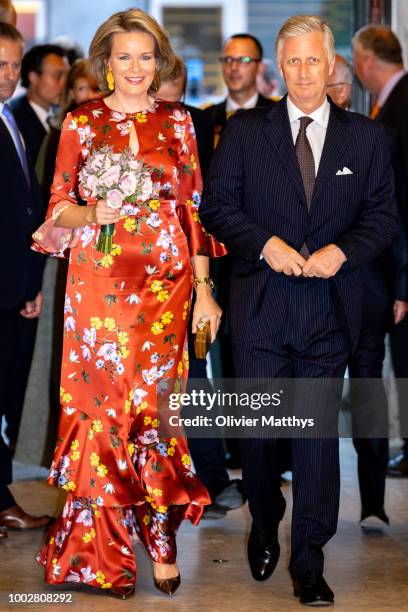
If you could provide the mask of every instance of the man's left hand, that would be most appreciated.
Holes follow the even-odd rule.
[[[308,258],[304,266],[303,265],[302,275],[306,277],[310,277],[329,278],[335,275],[346,260],[347,259],[342,250],[334,244],[330,244],[315,252]]]
[[[395,300],[393,307],[394,320],[394,324],[396,325],[403,321],[408,311],[408,302],[400,300]]]
[[[28,319],[33,319],[38,318],[41,312],[42,307],[43,303],[43,296],[42,292],[39,292],[34,300],[30,301],[26,301],[25,308],[20,311],[21,316]]]

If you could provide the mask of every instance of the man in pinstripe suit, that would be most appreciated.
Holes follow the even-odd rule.
[[[335,53],[333,35],[327,24],[319,17],[291,17],[281,28],[276,43],[277,62],[289,93],[274,107],[247,111],[231,120],[214,155],[205,188],[200,214],[205,227],[228,247],[233,257],[230,303],[235,305],[229,314],[236,370],[239,378],[270,378],[333,379],[333,386],[339,398],[347,361],[357,342],[360,327],[362,290],[358,268],[387,247],[398,229],[387,142],[382,129],[365,118],[338,108],[326,98],[326,84],[333,69]],[[335,598],[323,577],[323,547],[336,531],[339,500],[339,468],[338,441],[334,436],[292,439],[293,504],[290,571],[295,584],[295,593],[305,605],[330,605]],[[253,521],[248,544],[248,558],[253,577],[257,580],[269,579],[279,559],[278,527],[285,510],[285,502],[280,490],[279,460],[276,439],[242,439],[243,475]],[[303,398],[295,386],[291,414],[300,414],[303,408]],[[336,416],[338,407],[327,399],[317,407]]]

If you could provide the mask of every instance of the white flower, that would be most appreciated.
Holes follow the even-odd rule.
[[[76,325],[75,320],[72,316],[68,316],[65,321],[64,326],[67,331],[75,331]]]
[[[146,271],[148,275],[154,275],[157,270],[156,266],[152,266],[149,265],[145,266]]]
[[[70,574],[66,577],[66,581],[69,582],[81,582],[81,578],[78,572],[76,572],[72,570],[70,570]]]
[[[114,408],[109,408],[105,410],[105,411],[109,417],[114,418],[116,418],[117,415],[116,412]],[[103,365],[103,362],[102,363]]]
[[[78,131],[79,138],[80,140],[80,144],[82,144],[91,139],[95,138],[95,133],[92,132],[90,127],[91,126],[87,125],[84,127],[79,127],[77,131]]]
[[[88,509],[83,509],[79,514],[76,520],[76,523],[81,523],[85,526],[92,526],[93,522],[92,518],[92,514],[90,510]]]
[[[144,444],[148,445],[149,444],[156,443],[158,440],[158,434],[156,429],[152,429],[144,432],[143,436],[138,436],[138,440],[139,440]]]
[[[75,413],[77,409],[72,407],[66,407],[65,409],[64,407],[64,412],[69,416],[70,416]]]
[[[59,576],[60,574],[61,569],[61,565],[59,564],[55,564],[53,567],[53,571],[52,573],[53,577]]]
[[[166,140],[166,136],[160,132],[159,132],[158,136],[158,140],[162,142],[165,142]]]
[[[147,351],[145,350],[150,350],[151,346],[154,346],[154,343],[150,341],[145,341],[142,347],[142,352]]]
[[[182,270],[183,268],[183,263],[180,259],[180,261],[177,261],[174,267],[177,270]]]
[[[96,118],[103,114],[103,109],[95,109],[91,111],[92,115]]]
[[[74,363],[79,363],[79,355],[74,351],[76,350],[70,349],[70,351],[69,360]]]
[[[67,454],[61,457],[60,463],[61,471],[65,471],[69,466],[70,464],[70,460]]]
[[[164,263],[169,260],[169,256],[164,250],[162,253],[161,251],[159,258],[161,263]]]
[[[133,394],[133,401],[135,406],[137,406],[141,404],[145,396],[149,394],[144,390],[139,388],[135,388]]]
[[[128,547],[127,547],[123,545],[122,544],[121,551],[124,555],[130,555],[130,551],[129,551]]]
[[[111,119],[109,120],[117,122],[122,121],[126,118],[126,114],[118,111],[111,111]]]
[[[104,505],[104,501],[102,497],[100,496],[98,496],[95,501],[98,506],[102,506]]]
[[[129,122],[121,123],[117,124],[117,128],[120,132],[122,137],[130,133],[131,125],[132,125],[131,121],[127,121]]]
[[[124,373],[125,369],[122,363],[119,363],[117,366],[117,371],[118,375],[122,375]]]
[[[102,345],[97,354],[99,357],[103,357],[106,361],[112,361],[116,358],[118,357],[117,352],[117,344],[115,343],[106,343]]]
[[[164,248],[164,249],[168,249],[171,243],[171,239],[167,231],[163,229],[164,230],[161,230],[158,238],[156,242],[156,246],[160,246]]]
[[[104,489],[106,493],[113,494],[115,491],[115,489],[112,483],[111,482],[107,482],[102,488]]]
[[[96,329],[94,328],[89,329],[85,328],[84,327],[83,342],[93,348],[95,346],[96,338]]]
[[[122,471],[127,470],[128,466],[126,461],[121,459],[118,459],[117,462],[119,470],[121,470]]]
[[[69,296],[67,295],[65,295],[64,313],[72,313],[71,301]]]
[[[141,303],[141,299],[140,298],[137,294],[133,293],[124,300],[127,301],[131,304],[135,303],[137,304]]]
[[[91,360],[91,352],[89,347],[84,344],[85,345],[81,345],[82,352],[82,356],[84,360],[89,361]]]
[[[146,224],[151,226],[152,227],[159,227],[162,223],[163,222],[158,213],[151,213],[150,217],[146,220]]]
[[[153,363],[157,363],[159,358],[159,354],[157,352],[153,354],[152,354],[150,359],[151,359],[152,364]]]
[[[86,568],[83,568],[80,570],[82,574],[83,578],[83,582],[86,583],[93,581],[96,577],[96,574],[93,574],[92,571],[91,566],[87,566]]]
[[[184,121],[186,117],[186,112],[182,110],[176,109],[175,109],[172,116],[171,114],[170,117],[176,121]]]
[[[99,369],[103,368],[105,363],[104,360],[98,359],[95,364],[97,369]]]
[[[157,366],[153,366],[150,370],[144,370],[142,371],[142,375],[143,379],[147,385],[151,385],[159,378],[160,378],[161,374],[160,370],[157,369]]]
[[[80,304],[82,300],[82,295],[78,292],[76,290],[75,295],[75,297],[78,303]]]
[[[80,236],[80,238],[82,243],[82,247],[84,248],[91,243],[95,235],[95,230],[91,228],[88,226],[84,226],[83,230]]]

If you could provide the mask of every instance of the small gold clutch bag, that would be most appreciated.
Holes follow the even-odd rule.
[[[200,320],[197,324],[197,332],[196,330],[194,345],[195,355],[197,359],[205,359],[210,347],[211,343],[211,336],[210,325],[209,321],[204,321]]]

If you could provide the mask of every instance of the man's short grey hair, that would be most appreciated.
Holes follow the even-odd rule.
[[[290,37],[296,37],[315,32],[320,32],[324,35],[325,46],[327,50],[329,61],[335,58],[335,49],[333,32],[327,22],[319,16],[311,15],[298,15],[290,18],[283,24],[278,34],[275,45],[275,49],[278,66],[280,63],[280,57],[284,40]]]

